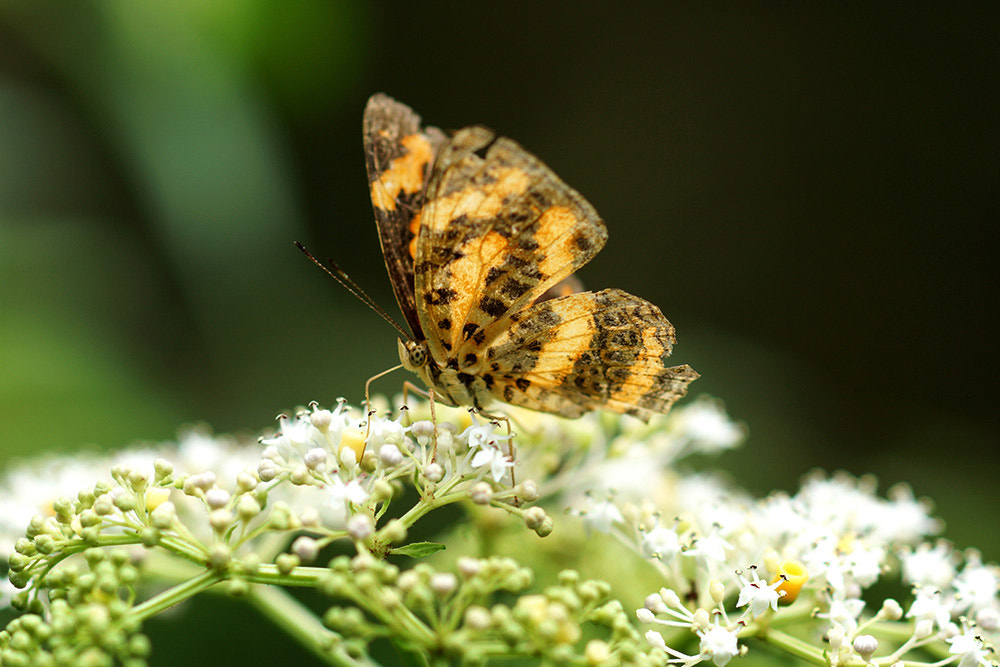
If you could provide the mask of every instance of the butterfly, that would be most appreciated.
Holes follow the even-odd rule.
[[[601,407],[646,419],[666,412],[698,375],[689,365],[664,366],[675,340],[673,327],[654,304],[620,290],[582,291],[573,273],[599,253],[607,238],[606,227],[592,206],[537,158],[515,142],[478,125],[460,129],[450,137],[436,127],[425,127],[413,109],[381,93],[371,96],[364,111],[363,132],[369,185],[381,246],[397,302],[412,334],[398,345],[402,366],[418,375],[438,402],[486,409],[495,401],[572,418]]]

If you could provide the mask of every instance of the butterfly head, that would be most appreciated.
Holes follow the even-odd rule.
[[[427,364],[428,358],[428,351],[425,343],[410,340],[404,341],[398,338],[398,347],[400,360],[406,370],[413,372],[417,372]]]

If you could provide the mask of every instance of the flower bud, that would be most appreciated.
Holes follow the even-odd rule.
[[[352,539],[362,541],[368,539],[371,535],[374,529],[374,524],[371,517],[365,514],[352,516],[347,522],[346,529]]]
[[[302,562],[311,562],[315,560],[319,552],[319,546],[316,540],[308,536],[300,536],[291,544],[291,550]]]
[[[457,588],[458,582],[454,574],[447,572],[436,573],[431,576],[429,583],[432,590],[439,596],[444,597],[452,593]]]
[[[527,527],[532,530],[536,530],[548,517],[548,516],[544,509],[537,506],[535,506],[528,509],[524,514],[524,522]]]
[[[380,462],[384,467],[389,468],[395,467],[401,464],[404,460],[404,456],[397,445],[393,444],[384,444],[379,449],[379,458]]]
[[[515,493],[518,498],[527,502],[535,502],[540,496],[538,485],[532,480],[523,480],[517,487]]]
[[[215,487],[206,491],[205,498],[206,503],[210,509],[219,509],[226,506],[230,498],[229,492],[218,487]]]
[[[224,508],[210,511],[209,522],[214,531],[218,533],[221,533],[228,529],[233,519],[233,513],[227,509]]]
[[[469,494],[471,499],[475,504],[482,505],[488,505],[492,499],[493,493],[492,487],[487,482],[478,482],[469,489]]]
[[[280,471],[279,466],[273,461],[269,459],[262,459],[258,464],[257,472],[261,481],[268,482],[276,478]]]
[[[457,562],[457,569],[462,576],[466,578],[470,578],[478,574],[482,568],[482,561],[469,557],[460,557]]]
[[[872,656],[878,647],[878,641],[873,635],[860,635],[854,639],[853,644],[854,649],[866,663],[870,662]]]
[[[322,472],[324,470],[327,460],[327,452],[324,448],[318,447],[314,447],[306,452],[303,457],[303,460],[306,466],[309,470]]]
[[[329,410],[321,409],[317,409],[310,413],[309,417],[311,424],[321,432],[326,433],[332,423],[333,415]]]
[[[172,502],[167,501],[162,503],[153,510],[150,514],[150,522],[152,526],[161,530],[166,530],[172,527],[173,523],[177,518],[176,509]]]
[[[464,620],[465,626],[471,629],[480,631],[488,629],[492,624],[492,617],[489,611],[485,607],[473,605],[467,608],[464,615]]]
[[[444,468],[438,462],[433,462],[424,467],[424,477],[429,481],[435,483],[439,482],[443,479],[445,472]]]

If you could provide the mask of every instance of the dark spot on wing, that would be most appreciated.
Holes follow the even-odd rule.
[[[500,300],[496,298],[488,296],[484,296],[481,300],[479,305],[483,312],[494,318],[500,318],[506,311],[506,305]]]
[[[501,293],[513,300],[516,299],[531,289],[531,286],[513,279],[508,279],[502,286],[500,289]]]
[[[448,304],[457,296],[457,292],[450,288],[438,288],[430,291],[427,296],[427,303],[433,305]]]
[[[573,240],[576,246],[583,252],[587,252],[591,249],[593,244],[589,238],[582,234],[577,234]]]

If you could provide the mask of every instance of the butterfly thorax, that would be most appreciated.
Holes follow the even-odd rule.
[[[435,400],[452,406],[467,405],[482,408],[493,400],[487,384],[482,378],[466,369],[459,368],[457,364],[441,366],[431,358],[426,342],[420,341],[407,341],[398,340],[399,359],[405,369],[418,375],[427,387],[433,389]]]

